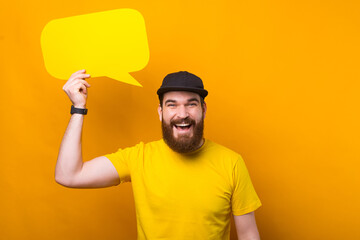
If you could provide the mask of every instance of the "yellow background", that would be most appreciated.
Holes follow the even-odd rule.
[[[360,239],[359,221],[360,203],[359,190],[360,144],[359,109],[360,5],[358,1],[320,1],[316,0],[292,1],[267,0],[229,1],[109,1],[34,1],[0,1],[0,107],[1,111],[0,176],[0,239],[134,239],[136,235],[136,223],[131,184],[106,189],[88,190],[67,189],[54,182],[54,168],[61,140],[70,116],[70,102],[62,89],[65,81],[52,78],[45,70],[40,47],[40,34],[46,23],[53,19],[120,8],[132,8],[141,12],[145,18],[150,50],[150,62],[144,70],[132,74],[144,87],[133,87],[105,77],[90,79],[88,106],[89,112],[85,119],[83,139],[83,154],[85,160],[116,151],[118,147],[130,146],[139,142],[159,139],[161,135],[156,109],[158,101],[155,93],[167,73],[186,69],[200,76],[209,92],[207,99],[208,112],[205,124],[205,136],[242,154],[263,205],[256,213],[259,230],[263,239],[301,240],[306,239]],[[233,228],[232,239],[237,239]],[[84,35],[84,41],[91,36]]]

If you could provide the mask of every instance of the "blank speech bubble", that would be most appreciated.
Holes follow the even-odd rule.
[[[68,79],[72,73],[80,69],[86,69],[89,74],[93,77],[106,76],[132,85],[141,86],[129,73],[143,69],[147,64],[149,60],[149,51],[144,19],[138,11],[131,9],[118,9],[114,10],[58,19],[50,21],[44,28],[41,35],[41,45],[46,69],[53,77],[61,79]]]

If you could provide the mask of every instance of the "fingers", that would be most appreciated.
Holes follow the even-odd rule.
[[[70,80],[70,82],[76,79],[80,78],[84,79],[85,78],[89,78],[90,76],[90,74],[86,74],[86,70],[80,70],[72,74],[68,80],[68,83]]]
[[[83,80],[91,77],[90,74],[85,74],[85,70],[80,70],[72,74],[68,80],[63,87],[63,91],[64,90],[75,83],[75,82],[82,81],[84,82],[82,82],[86,87],[90,87],[90,83],[89,85],[87,82]]]
[[[63,87],[63,89],[70,99],[74,106],[85,107],[86,105],[87,94],[88,94],[87,90],[90,86],[90,85],[85,79],[91,78],[90,77],[89,73],[87,75],[85,70],[79,70],[71,75],[70,77]]]
[[[67,84],[67,87],[70,87],[75,85],[76,84],[80,83],[87,87],[91,87],[91,86],[87,81],[80,79],[76,80],[75,80]]]
[[[76,75],[70,77],[66,84],[70,83],[78,79],[83,79],[83,80],[87,78],[90,78],[90,75],[88,74],[82,74],[80,73]]]
[[[84,69],[80,70],[79,70],[73,73],[71,76],[75,75],[79,73],[84,73],[87,71]]]
[[[87,95],[87,88],[84,84],[79,82],[80,83],[75,84],[74,87],[76,90],[74,91],[77,91],[86,95]]]
[[[72,80],[73,81],[75,79],[81,79],[90,78],[90,74],[77,74],[79,75],[75,75],[72,79],[72,77],[68,80]]]
[[[85,82],[84,80],[80,80],[71,85],[69,85],[68,89],[70,89],[74,92],[80,91],[81,88],[84,92],[84,88],[86,91],[87,87],[83,82]]]

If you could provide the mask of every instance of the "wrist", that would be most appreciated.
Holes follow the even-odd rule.
[[[86,105],[80,104],[77,105],[73,104],[73,105],[75,108],[86,109]]]
[[[86,115],[88,110],[89,109],[86,109],[82,104],[81,106],[83,107],[76,107],[73,105],[72,104],[70,113],[73,114],[79,114]],[[77,106],[79,106],[78,104]]]

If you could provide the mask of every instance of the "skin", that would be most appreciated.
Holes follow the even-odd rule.
[[[117,171],[109,159],[103,156],[95,158],[89,161],[83,162],[81,140],[84,115],[78,114],[72,114],[61,144],[55,170],[55,179],[57,183],[70,188],[98,188],[114,186],[119,184],[120,180]],[[172,120],[177,119],[182,119],[189,117],[193,119],[198,123],[206,113],[207,107],[204,103],[201,107],[199,94],[189,92],[176,91],[170,92],[164,94],[163,106],[159,106],[158,110],[160,121],[164,121],[168,123]],[[90,85],[86,80],[91,76],[84,70],[79,70],[72,75],[63,87],[63,89],[68,96],[72,103],[77,108],[86,108],[86,102]],[[238,216],[234,216],[234,219],[239,240],[256,240],[260,239],[255,220],[254,212]],[[192,128],[186,130],[174,129],[174,136],[177,138],[187,134],[192,136],[193,132]],[[198,147],[204,143],[203,139]]]
[[[159,105],[158,109],[159,119],[169,126],[171,121],[180,123],[182,122],[186,122],[186,120],[191,119],[195,121],[195,125],[198,125],[201,120],[205,117],[207,108],[206,103],[201,104],[199,95],[195,93],[191,92],[181,91],[172,91],[164,94],[163,99],[163,106]],[[190,138],[194,136],[194,127],[192,124],[189,129],[182,129],[175,126],[172,127],[173,132],[173,136],[176,140],[182,137],[190,137]],[[196,145],[196,149],[202,146],[204,140],[203,138],[197,147]]]
[[[55,178],[56,182],[64,186],[72,188],[94,188],[114,186],[119,184],[120,180],[117,172],[115,168],[108,158],[102,156],[83,163],[81,142],[82,130],[84,116],[80,114],[73,114],[70,119],[68,126],[62,140],[56,165],[55,172]],[[85,80],[91,77],[84,70],[80,70],[71,75],[69,79],[63,87],[63,89],[70,99],[73,105],[78,108],[86,108],[86,103],[89,86],[91,85]]]
[[[234,215],[234,220],[237,233],[237,236],[239,240],[260,240],[260,237],[257,226],[254,212],[251,212],[246,214],[237,216]]]

